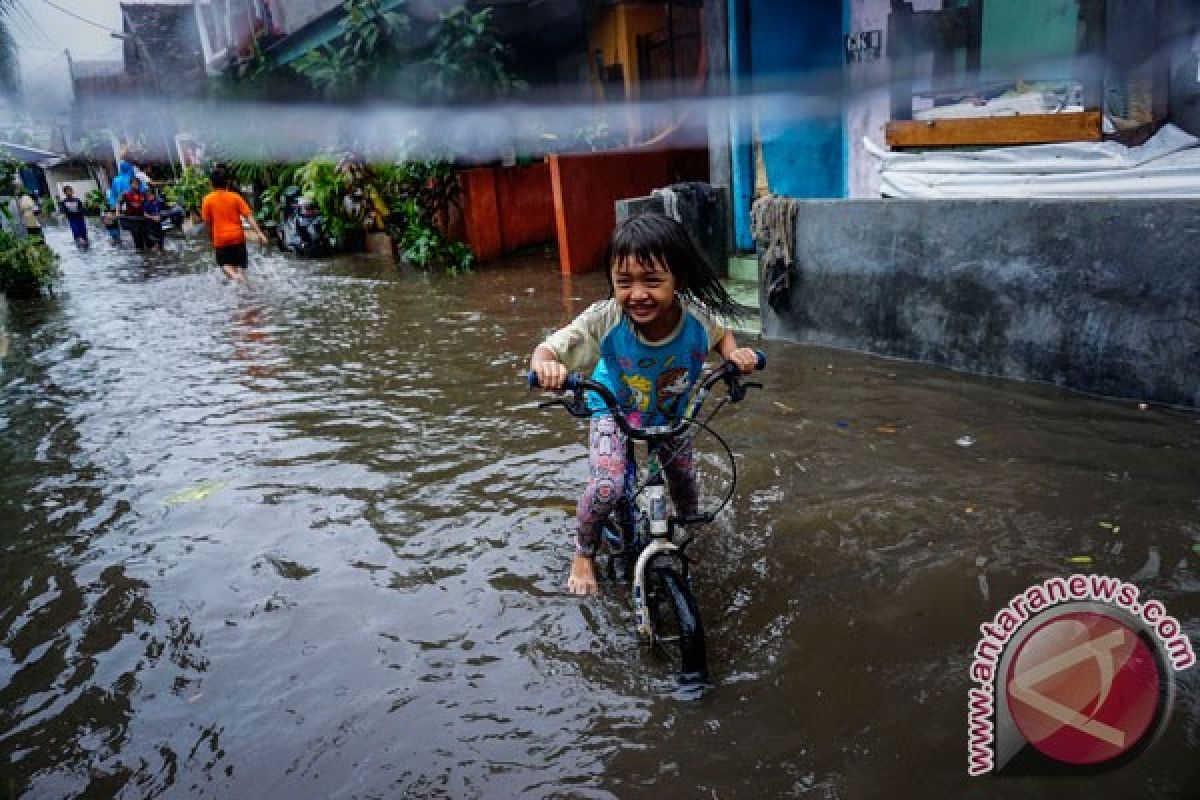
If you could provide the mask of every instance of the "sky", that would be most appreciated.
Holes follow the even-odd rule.
[[[82,60],[120,60],[122,43],[109,35],[111,31],[121,31],[120,0],[18,0],[15,9],[8,15],[7,24],[17,45],[23,91],[28,104],[44,108],[67,108],[71,99],[69,76],[65,51],[69,50],[73,59]],[[71,14],[90,21],[93,25],[76,18]],[[55,9],[51,4],[66,10]]]

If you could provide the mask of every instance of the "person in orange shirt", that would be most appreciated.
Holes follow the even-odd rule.
[[[244,271],[249,263],[242,223],[243,218],[247,221],[261,244],[266,242],[266,237],[258,226],[248,205],[240,195],[228,189],[229,177],[225,170],[218,167],[209,175],[213,190],[202,199],[201,215],[209,231],[217,263],[231,280],[239,281],[244,279]]]

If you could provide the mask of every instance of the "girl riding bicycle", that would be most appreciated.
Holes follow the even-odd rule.
[[[739,348],[733,334],[717,317],[737,317],[738,307],[679,223],[661,214],[645,214],[630,218],[616,227],[610,243],[607,275],[612,296],[594,304],[535,348],[529,365],[543,389],[560,390],[569,372],[597,364],[591,377],[609,388],[620,400],[631,423],[640,427],[669,425],[682,414],[692,388],[701,376],[708,353],[713,350],[747,374],[754,371],[759,356],[750,348]],[[621,498],[626,455],[625,436],[596,397],[588,397],[592,415],[589,434],[589,480],[577,506],[575,552],[566,588],[576,595],[597,592],[595,561],[601,526]],[[671,498],[681,514],[695,513],[698,497],[691,441],[685,434],[658,447]]]

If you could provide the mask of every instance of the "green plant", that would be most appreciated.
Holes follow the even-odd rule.
[[[329,226],[329,233],[336,241],[341,242],[349,221],[344,217],[342,199],[346,188],[343,176],[337,169],[336,161],[327,156],[318,156],[296,169],[295,178],[303,193],[313,199]]]
[[[257,207],[254,215],[256,220],[261,224],[267,223],[274,224],[278,219],[280,209],[279,204],[279,191],[277,187],[272,186],[259,193]]]
[[[420,268],[440,266],[451,272],[465,271],[472,267],[474,256],[464,244],[449,242],[442,232],[450,219],[452,208],[458,205],[461,190],[451,162],[438,159],[425,161],[406,161],[373,167],[372,172],[375,186],[389,210],[386,229],[397,243],[398,251],[404,260]]]
[[[59,275],[57,263],[58,257],[42,242],[26,237],[19,238],[0,229],[0,290],[9,296],[20,297],[34,296],[51,290]]]
[[[103,192],[99,188],[95,188],[88,191],[85,195],[83,199],[85,210],[92,212],[98,212],[104,208],[106,200]]]
[[[515,76],[508,68],[509,48],[500,40],[494,25],[491,7],[472,13],[464,6],[443,15],[434,36],[431,55],[422,63],[428,73],[425,89],[430,98],[452,103],[479,102],[505,97],[525,88],[527,84]]]
[[[398,245],[398,251],[403,260],[419,268],[427,269],[433,266],[442,266],[447,272],[454,273],[471,270],[475,256],[465,244],[448,241],[431,219],[427,209],[422,208],[415,198],[411,197],[399,203],[389,220],[388,229]]]
[[[211,184],[207,175],[191,167],[186,167],[176,181],[167,184],[164,189],[164,194],[169,202],[179,204],[188,214],[198,214],[204,196],[212,190]]]
[[[6,150],[0,147],[0,195],[10,195],[16,187],[22,163]]]
[[[410,24],[407,16],[395,10],[384,10],[381,0],[346,0],[342,6],[344,15],[339,24],[341,32],[334,42],[310,50],[297,60],[294,67],[325,99],[337,101],[357,100],[374,94],[383,87],[394,70],[403,48],[403,37],[409,32]]]

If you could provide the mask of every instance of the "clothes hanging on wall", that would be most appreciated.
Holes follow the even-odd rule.
[[[768,304],[776,310],[786,306],[787,297],[795,274],[795,221],[799,208],[797,199],[773,195],[767,195],[757,199],[751,208],[752,233],[760,254]]]

